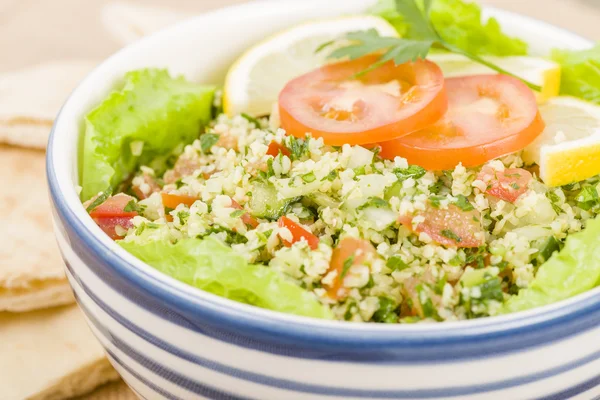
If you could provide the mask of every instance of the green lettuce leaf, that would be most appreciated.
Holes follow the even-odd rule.
[[[152,69],[144,69],[126,73],[122,89],[113,92],[96,108],[85,117],[85,130],[81,157],[82,161],[81,172],[82,200],[86,200],[109,187],[115,189],[139,164],[148,164],[157,157],[164,157],[176,148],[191,142],[199,136],[202,126],[210,120],[214,88],[189,82],[182,77],[172,79],[166,70]]]
[[[244,257],[214,238],[199,239],[190,238],[181,240],[174,244],[164,240],[147,241],[143,243],[119,241],[120,245],[129,252],[158,270],[178,280],[208,292],[240,302],[285,313],[318,318],[332,319],[332,315],[330,310],[319,302],[314,295],[288,280],[276,271],[265,266],[248,264]]]
[[[527,44],[520,39],[511,37],[503,33],[500,25],[495,18],[490,18],[484,21],[481,14],[481,9],[477,4],[456,0],[438,0],[433,2],[430,14],[431,21],[442,38],[449,43],[463,50],[473,54],[502,56],[521,55],[527,54]],[[401,36],[409,39],[413,38],[402,15],[397,12],[395,5],[395,0],[381,0],[369,11],[387,20],[395,27]]]
[[[510,298],[504,305],[503,312],[507,313],[525,310],[553,303],[579,294],[600,285],[600,247],[598,243],[600,236],[600,216],[594,220],[590,220],[584,230],[578,233],[568,236],[564,247],[561,251],[557,252],[545,263],[540,266],[535,278],[529,287],[520,291],[517,295]]]
[[[577,51],[561,50],[554,50],[552,53],[552,59],[561,65],[561,85],[560,92],[564,95],[570,95],[584,99],[595,103],[600,104],[600,42],[590,49]]]

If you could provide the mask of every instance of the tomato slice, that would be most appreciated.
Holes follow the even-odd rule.
[[[315,137],[322,137],[326,145],[365,144],[395,139],[401,137],[430,125],[443,116],[447,108],[447,100],[443,75],[439,67],[430,61],[422,60],[396,65],[391,61],[357,78],[356,74],[365,70],[377,61],[377,56],[373,55],[349,61],[326,65],[290,81],[279,94],[279,108],[281,125],[289,134],[303,139],[308,132]]]
[[[138,215],[136,211],[125,212],[124,209],[129,202],[134,198],[130,196],[122,193],[120,193],[109,198],[89,213],[92,218],[126,217],[132,217]]]
[[[348,259],[352,261],[351,266],[362,264],[370,255],[375,255],[376,251],[370,242],[365,240],[348,237],[341,240],[337,246],[333,250],[328,273],[332,271],[337,271],[337,275],[332,285],[326,285],[328,296],[333,299],[339,299],[347,296],[347,291],[343,286],[344,275],[343,277],[344,266]]]
[[[161,193],[162,202],[164,207],[172,209],[175,209],[179,204],[183,204],[191,207],[195,201],[199,200],[198,198],[186,195],[179,195],[175,194]]]
[[[275,157],[279,155],[279,153],[280,153],[285,156],[290,156],[291,154],[288,148],[280,144],[275,141],[271,141],[271,142],[268,147],[267,153],[265,154]]]
[[[283,244],[287,247],[291,247],[295,243],[303,239],[307,241],[309,246],[312,250],[316,250],[318,247],[319,241],[318,237],[313,234],[305,229],[300,225],[287,217],[283,216],[278,220],[278,226],[287,228],[291,232],[292,236],[292,241],[290,242],[281,237]]]
[[[486,183],[487,187],[486,193],[490,195],[508,202],[513,203],[523,194],[528,191],[528,185],[532,178],[532,174],[527,170],[520,168],[512,168],[501,171],[497,171],[489,166],[485,166],[478,175],[477,179]]]
[[[249,226],[253,228],[256,228],[259,224],[258,220],[250,215],[247,211],[246,213],[241,216],[242,222],[247,226]],[[243,210],[243,207],[238,203],[234,200],[232,198],[232,205],[231,203],[232,208],[234,208],[238,210]]]
[[[448,111],[442,120],[422,130],[396,140],[381,143],[381,157],[392,159],[396,156],[401,156],[407,159],[409,163],[419,165],[430,170],[445,170],[452,169],[460,163],[468,167],[480,165],[495,158],[521,150],[535,139],[543,130],[545,126],[538,111],[535,95],[524,83],[517,79],[506,75],[482,75],[446,79],[446,88],[448,95]]]
[[[485,240],[484,231],[481,225],[479,213],[475,210],[468,211],[464,211],[455,205],[449,205],[447,209],[438,208],[429,204],[425,211],[421,211],[417,215],[422,216],[425,220],[414,227],[412,221],[414,217],[406,215],[399,218],[399,222],[415,233],[419,233],[423,232],[429,235],[435,242],[448,247],[456,247],[469,248],[478,247],[484,244]]]

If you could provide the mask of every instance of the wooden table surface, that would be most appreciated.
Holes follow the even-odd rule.
[[[100,61],[118,49],[120,45],[105,29],[99,16],[102,9],[111,0],[0,0],[0,72],[14,70],[45,61],[61,59],[80,58],[96,60]],[[573,31],[591,39],[600,40],[600,0],[480,0],[480,2],[538,18]],[[150,6],[170,7],[193,15],[205,11],[233,4],[244,2],[248,0],[128,0],[129,3]],[[99,389],[95,392],[82,398],[86,400],[127,400],[136,398],[121,381]]]

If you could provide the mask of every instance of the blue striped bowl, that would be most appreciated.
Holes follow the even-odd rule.
[[[78,140],[84,114],[98,103],[125,71],[146,66],[164,67],[195,80],[211,82],[221,80],[225,69],[240,52],[267,35],[302,20],[360,12],[371,2],[360,0],[271,0],[234,7],[199,16],[143,40],[115,54],[95,70],[75,90],[58,117],[48,145],[47,169],[57,238],[67,266],[68,278],[93,332],[101,342],[114,366],[137,394],[144,399],[308,399],[327,398],[350,399],[431,399],[436,398],[485,399],[591,399],[600,395],[600,290],[595,290],[568,301],[516,315],[456,323],[404,326],[364,325],[314,320],[275,313],[226,300],[194,289],[161,274],[123,251],[93,223],[80,203],[76,192]],[[534,52],[544,53],[552,46],[583,48],[591,43],[572,34],[534,20],[496,10],[485,11],[499,18],[509,33],[527,38]]]

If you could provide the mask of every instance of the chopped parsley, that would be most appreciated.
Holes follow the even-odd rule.
[[[446,197],[445,196],[441,196],[435,195],[429,197],[429,201],[432,206],[436,208],[439,208],[442,200],[446,199]]]
[[[230,217],[234,218],[238,218],[242,216],[246,213],[246,211],[242,209],[243,210],[237,210],[233,211],[230,215]]]
[[[397,305],[395,301],[387,297],[381,296],[379,299],[379,307],[377,311],[373,314],[372,318],[374,322],[383,323],[396,323],[398,320],[398,316],[396,312]]]
[[[255,125],[256,128],[261,128],[261,124],[260,121],[253,117],[245,113],[241,113],[241,116],[249,122]]]
[[[87,212],[90,213],[96,208],[107,200],[107,199],[111,197],[112,193],[112,188],[108,187],[110,188],[107,189],[96,197],[89,205],[86,209]]]
[[[308,140],[304,140],[296,138],[293,136],[289,136],[286,138],[287,142],[287,146],[290,151],[292,160],[298,160],[302,158],[307,155],[309,151],[308,146]]]
[[[400,168],[395,168],[393,171],[397,177],[399,181],[403,181],[409,178],[418,179],[424,176],[427,171],[423,168],[416,165],[412,165],[407,168],[402,169]]]
[[[390,207],[389,202],[379,197],[370,197],[364,204],[357,208],[360,210],[363,209],[370,207],[379,208]]]
[[[218,142],[219,138],[219,134],[211,133],[204,133],[204,134],[200,136],[200,146],[203,153],[208,153],[213,146]]]
[[[409,268],[409,265],[404,262],[399,255],[394,255],[390,257],[387,260],[385,265],[393,271],[401,271],[407,268]]]
[[[322,181],[326,180],[330,181],[334,181],[338,176],[338,172],[335,170],[333,170],[329,172],[329,174],[322,179],[320,180]]]
[[[449,229],[445,229],[440,232],[440,234],[443,236],[449,239],[453,240],[458,243],[460,243],[462,240],[455,232]]]
[[[513,189],[515,190],[519,190],[521,188],[519,184],[515,182],[511,182],[509,186]]]
[[[474,206],[470,203],[466,196],[462,195],[458,195],[456,201],[452,204],[454,204],[462,210],[465,211],[469,211],[474,210]]]
[[[181,225],[187,224],[186,223],[190,215],[189,211],[183,210],[178,212],[176,214],[179,220]]]
[[[354,262],[354,258],[355,258],[354,254],[350,256],[344,261],[342,271],[340,275],[340,279],[342,279],[345,277],[349,270],[352,266]]]
[[[552,207],[556,214],[560,214],[562,212],[562,208],[560,206],[561,200],[559,196],[553,191],[548,191],[547,193],[546,191],[546,196],[551,202]]]
[[[600,206],[600,197],[597,190],[595,186],[584,186],[581,190],[577,196],[576,199],[578,203],[578,207],[584,210],[588,211]]]
[[[142,214],[145,210],[147,206],[142,204],[137,203],[136,201],[132,199],[127,204],[124,208],[123,211],[128,212],[137,212],[138,214]]]

